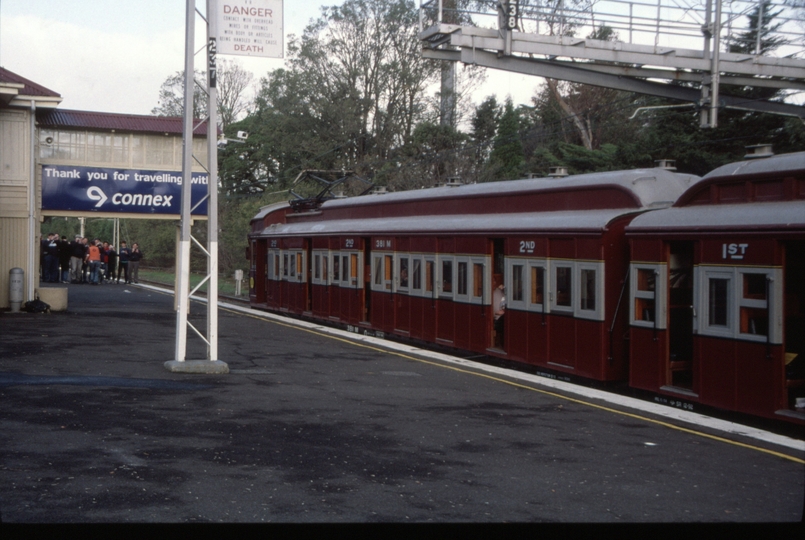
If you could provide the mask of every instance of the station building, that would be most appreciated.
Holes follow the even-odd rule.
[[[11,268],[21,268],[24,272],[24,302],[34,299],[39,282],[40,248],[40,225],[46,216],[169,219],[179,220],[180,190],[183,154],[183,118],[108,113],[59,109],[63,97],[56,92],[0,67],[0,310],[9,308],[9,280]],[[193,152],[196,159],[193,170],[194,181],[206,192],[206,166],[207,161],[206,122],[195,121],[194,125]],[[91,184],[91,176],[105,180]],[[117,177],[126,178],[129,182],[114,182]],[[195,185],[192,199],[197,197]]]

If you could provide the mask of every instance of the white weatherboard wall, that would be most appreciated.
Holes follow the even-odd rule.
[[[21,268],[25,271],[23,290],[28,291],[29,281],[32,277],[38,279],[37,265],[39,251],[26,240],[28,238],[31,165],[31,111],[23,109],[0,109],[0,309],[10,308],[8,293],[9,283],[9,271],[13,268]],[[29,249],[34,249],[35,256],[33,268],[29,266]],[[25,294],[24,301],[30,300]]]

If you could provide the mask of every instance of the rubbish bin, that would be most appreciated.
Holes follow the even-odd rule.
[[[24,283],[24,270],[20,268],[12,268],[9,272],[9,300],[12,313],[19,313],[23,299]]]

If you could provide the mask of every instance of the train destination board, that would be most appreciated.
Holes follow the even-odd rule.
[[[283,0],[220,0],[217,5],[218,34],[217,39],[217,54],[278,58],[284,58]]]

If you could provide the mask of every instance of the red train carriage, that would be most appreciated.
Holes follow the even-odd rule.
[[[673,207],[639,215],[625,229],[631,248],[630,305],[630,386],[753,415],[805,422],[805,414],[796,408],[796,399],[805,400],[805,349],[805,190],[805,152],[731,164],[714,170],[684,193]]]
[[[628,267],[628,247],[623,232],[626,225],[638,214],[670,205],[699,178],[658,169],[583,175],[558,179],[534,179],[454,187],[444,187],[326,201],[318,207],[295,211],[286,204],[263,209],[253,220],[250,238],[252,267],[251,302],[256,307],[330,321],[357,329],[410,338],[528,363],[597,380],[625,380],[628,372],[627,352],[622,337],[628,329],[628,311],[622,299]],[[493,309],[498,284],[504,284],[507,303],[504,317],[496,321]]]

